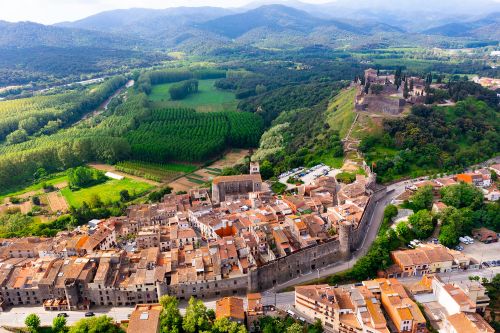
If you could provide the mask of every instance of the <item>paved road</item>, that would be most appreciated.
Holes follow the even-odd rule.
[[[390,185],[387,189],[387,194],[382,198],[377,203],[368,227],[368,231],[361,246],[353,254],[349,261],[339,262],[302,275],[285,283],[279,285],[274,288],[278,291],[294,285],[304,283],[318,278],[327,276],[344,271],[352,267],[357,261],[361,257],[365,255],[376,237],[382,221],[384,209],[393,199],[403,192],[408,184],[408,181],[404,181]]]
[[[488,268],[476,270],[464,271],[438,274],[445,283],[458,282],[458,281],[467,280],[469,276],[478,276],[491,279],[497,274],[500,274],[500,267],[495,267],[493,268]],[[262,304],[267,305],[275,305],[279,308],[281,308],[285,311],[289,309],[288,305],[294,305],[294,292],[289,292],[275,293],[272,291],[268,291],[263,294]],[[413,276],[415,277],[400,278],[399,281],[406,283],[417,282],[423,277],[419,276]],[[345,285],[345,287],[349,287],[351,285]]]

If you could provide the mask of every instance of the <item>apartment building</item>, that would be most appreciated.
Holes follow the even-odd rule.
[[[382,304],[397,332],[401,332],[422,333],[427,331],[425,318],[415,302],[410,299],[403,286],[397,279],[379,279],[380,297]]]
[[[361,286],[349,288],[338,288],[326,285],[313,285],[309,286],[298,286],[295,290],[295,306],[297,310],[305,315],[312,320],[320,320],[322,324],[327,330],[339,332],[350,332],[389,333],[386,321],[380,307],[380,303],[376,297],[365,287]]]
[[[462,255],[463,258],[455,258],[451,252],[443,246],[431,244],[425,244],[415,249],[391,251],[391,257],[395,264],[395,266],[390,277],[400,277],[421,275],[444,272],[450,272],[460,266],[468,267],[470,263],[470,259]]]
[[[463,313],[462,312],[446,317],[443,327],[439,332],[446,333],[494,333],[495,331],[479,314],[475,313]]]

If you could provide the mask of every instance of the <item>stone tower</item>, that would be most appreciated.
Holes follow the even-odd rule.
[[[340,248],[341,256],[345,259],[346,259],[350,258],[352,242],[352,229],[353,227],[351,222],[348,221],[344,221],[339,223],[339,236]]]
[[[250,174],[260,174],[260,167],[259,162],[250,162]]]

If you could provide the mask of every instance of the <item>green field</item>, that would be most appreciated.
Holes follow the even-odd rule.
[[[217,89],[214,85],[215,79],[209,80],[199,80],[199,92],[190,95],[184,99],[179,101],[170,101],[169,89],[174,83],[170,83],[155,85],[152,87],[152,91],[149,96],[149,100],[155,103],[155,107],[186,107],[193,108],[200,112],[227,111],[236,111],[237,102],[233,93]]]
[[[104,203],[111,201],[118,201],[120,198],[119,192],[123,190],[128,190],[131,195],[139,195],[154,187],[146,183],[126,178],[119,180],[110,180],[102,184],[78,190],[79,191],[71,191],[68,187],[63,189],[61,192],[68,202],[69,205],[76,207],[80,207],[85,202],[89,203],[93,195],[97,194]]]
[[[3,203],[4,200],[9,197],[17,196],[33,191],[38,191],[42,189],[44,183],[48,185],[54,185],[62,183],[67,181],[67,176],[64,174],[57,173],[59,174],[55,174],[53,178],[35,183],[26,187],[22,187],[6,189],[2,189],[0,193],[0,203]]]

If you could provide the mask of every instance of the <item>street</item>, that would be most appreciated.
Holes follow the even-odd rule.
[[[340,262],[309,272],[267,291],[262,293],[262,301],[264,305],[275,305],[283,310],[293,310],[294,298],[294,292],[289,292],[277,293],[275,292],[291,286],[308,282],[318,278],[324,277],[347,270],[355,264],[359,258],[365,255],[376,237],[381,224],[385,207],[396,197],[404,191],[406,186],[414,181],[402,181],[387,186],[387,193],[376,205],[369,226],[368,231],[360,247],[353,254],[349,261]],[[15,326],[20,327],[24,326],[24,321],[27,315],[34,313],[39,315],[41,320],[41,325],[51,325],[53,320],[59,312],[52,312],[46,311],[40,306],[26,306],[22,307],[13,307],[4,312],[0,312],[0,326]],[[489,268],[471,271],[465,271],[437,274],[446,282],[453,282],[468,279],[469,276],[476,275],[490,279],[495,275],[500,273],[500,267]],[[97,315],[107,315],[113,318],[118,322],[128,319],[128,315],[132,312],[133,307],[96,307],[91,310]],[[71,324],[85,317],[85,311],[67,311],[67,323]],[[204,304],[211,309],[215,309],[215,299],[204,300]],[[414,277],[402,278],[403,283],[417,281],[422,277],[416,276]],[[187,301],[183,301],[179,305],[182,314],[187,306]],[[246,297],[243,297],[245,303],[246,305]],[[1,327],[0,332],[5,332]]]
[[[290,292],[276,293],[269,291],[262,294],[263,298],[262,301],[264,305],[274,305],[278,308],[285,311],[291,311],[296,313],[297,317],[302,317],[308,319],[308,321],[312,323],[312,321],[303,314],[296,311],[297,310],[293,307],[295,295],[293,291]],[[469,276],[478,276],[482,278],[492,279],[496,274],[500,274],[500,267],[493,267],[495,268],[490,268],[475,270],[470,270],[455,272],[436,274],[446,283],[450,283],[464,280],[468,280]],[[402,278],[397,279],[403,283],[403,284],[416,282],[420,280],[423,276],[414,276],[410,277]],[[353,285],[344,285],[344,287],[349,287]]]
[[[274,288],[278,291],[294,285],[301,284],[319,278],[335,274],[346,270],[352,267],[357,261],[361,257],[365,255],[376,237],[382,221],[385,207],[391,202],[391,200],[399,195],[404,191],[408,181],[405,181],[390,185],[387,189],[387,194],[377,204],[375,208],[369,224],[368,233],[366,234],[361,247],[356,250],[349,261],[339,262],[333,264],[310,272],[302,275],[283,284],[278,285]]]

